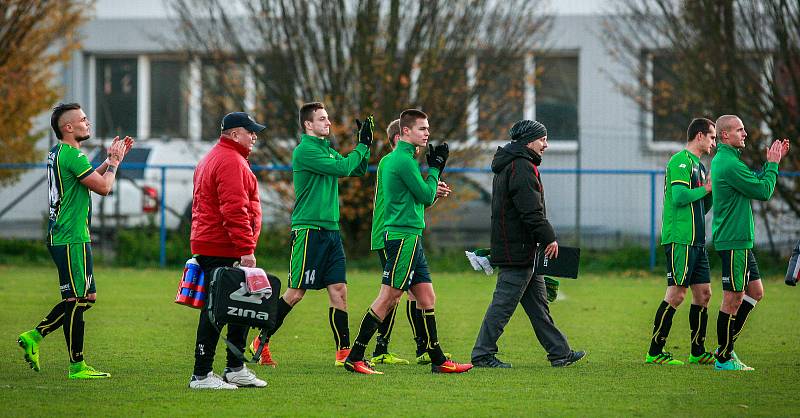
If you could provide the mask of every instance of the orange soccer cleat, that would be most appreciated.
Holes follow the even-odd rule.
[[[344,365],[346,360],[350,353],[351,349],[350,348],[347,348],[343,349],[337,350],[334,365],[339,367]]]
[[[359,361],[353,362],[349,360],[345,359],[343,363],[346,370],[357,373],[364,374],[376,374],[381,375],[385,373],[378,371],[373,368],[371,364],[365,361]]]
[[[469,371],[473,366],[472,364],[468,363],[463,364],[455,362],[451,360],[447,360],[442,364],[438,366],[432,364],[431,369],[433,373],[461,373]]]
[[[272,359],[271,354],[269,348],[269,341],[267,341],[264,347],[258,360],[258,365],[265,365],[273,367],[276,367],[277,363]],[[261,343],[260,336],[256,336],[256,337],[252,342],[249,347],[250,354],[254,356],[258,349]]]

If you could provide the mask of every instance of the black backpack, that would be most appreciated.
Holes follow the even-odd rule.
[[[260,329],[262,342],[268,332],[274,329],[276,323],[278,300],[280,296],[281,286],[280,280],[272,274],[267,274],[271,289],[270,294],[248,292],[245,282],[245,272],[237,267],[219,267],[213,270],[209,286],[207,309],[210,321],[219,330],[225,324],[234,324],[247,326]],[[254,362],[259,358],[264,344],[259,347],[258,352],[254,354],[253,359],[247,359],[241,351],[228,340],[224,339],[227,346],[236,356],[246,362]]]

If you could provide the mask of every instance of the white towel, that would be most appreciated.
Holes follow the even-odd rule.
[[[245,280],[247,291],[250,293],[259,294],[263,294],[265,298],[269,298],[273,292],[266,272],[260,268],[252,268],[239,266],[238,268],[244,271],[245,275]]]

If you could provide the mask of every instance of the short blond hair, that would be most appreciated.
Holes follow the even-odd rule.
[[[716,119],[715,125],[719,135],[721,136],[722,131],[730,132],[730,131],[735,120],[739,119],[739,117],[735,115],[723,115]]]
[[[386,132],[389,143],[391,148],[394,149],[396,146],[398,138],[397,138],[401,133],[400,123],[400,119],[395,119],[397,120],[392,121],[387,128]]]

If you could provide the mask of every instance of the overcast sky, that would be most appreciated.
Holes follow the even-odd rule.
[[[158,17],[165,16],[167,12],[167,8],[164,4],[164,0],[97,0],[96,13],[97,17],[102,18],[147,17]],[[602,12],[612,0],[550,0],[551,8],[559,14],[594,14]]]

